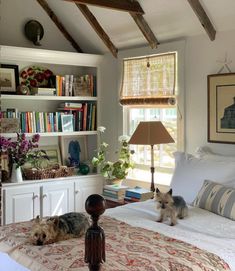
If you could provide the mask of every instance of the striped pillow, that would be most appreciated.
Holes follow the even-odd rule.
[[[235,188],[233,188],[227,187],[217,183],[211,181],[205,180],[203,185],[198,193],[198,194],[193,203],[193,205],[200,208],[205,209],[212,212],[230,219],[235,220]]]

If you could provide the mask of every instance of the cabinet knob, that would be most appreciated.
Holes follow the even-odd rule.
[[[42,198],[46,198],[47,196],[47,194],[43,194]]]
[[[81,190],[75,190],[75,194],[78,194],[80,191]]]
[[[33,198],[33,200],[38,198],[39,196],[38,195],[34,195]]]

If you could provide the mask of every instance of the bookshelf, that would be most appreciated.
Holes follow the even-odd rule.
[[[89,74],[96,77],[96,97],[88,96],[47,96],[2,94],[0,98],[1,104],[1,112],[9,108],[16,108],[20,112],[39,112],[54,113],[58,112],[59,105],[63,102],[76,102],[95,105],[95,117],[96,123],[88,129],[84,128],[84,129],[67,132],[63,132],[59,129],[42,130],[38,129],[31,132],[30,130],[24,131],[27,137],[33,135],[31,134],[39,133],[42,138],[39,144],[46,145],[59,145],[60,138],[65,136],[66,137],[85,136],[87,139],[88,159],[91,159],[97,146],[97,134],[96,127],[100,124],[99,113],[100,81],[100,64],[102,60],[102,56],[98,55],[85,54],[50,50],[29,48],[6,46],[0,46],[0,54],[1,64],[18,65],[19,72],[28,67],[37,66],[46,68],[52,71],[54,75],[64,76],[67,74],[79,76],[83,76],[85,74]],[[6,137],[16,137],[16,133],[6,133],[2,130],[1,134]]]

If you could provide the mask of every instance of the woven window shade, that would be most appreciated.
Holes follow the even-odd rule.
[[[167,53],[169,54],[164,54],[140,58],[125,59],[123,63],[123,79],[122,86],[120,94],[120,104],[125,105],[174,105],[175,101],[175,93],[176,59],[176,53]]]

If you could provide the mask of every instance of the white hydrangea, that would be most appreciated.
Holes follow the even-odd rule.
[[[125,142],[129,141],[130,137],[126,135],[123,135],[119,136],[119,140],[118,138],[119,142],[127,141]]]
[[[106,129],[104,126],[100,126],[96,128],[98,129],[97,130],[103,133]]]

